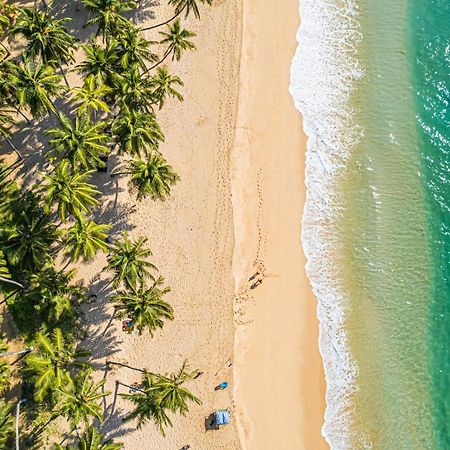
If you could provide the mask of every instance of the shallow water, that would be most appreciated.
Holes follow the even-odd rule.
[[[448,431],[450,396],[448,387],[450,359],[449,349],[450,325],[450,225],[449,122],[450,2],[441,0],[348,0],[318,1],[303,0],[299,49],[292,65],[292,94],[305,119],[305,129],[310,137],[307,161],[308,198],[304,216],[303,244],[309,260],[307,271],[319,301],[318,315],[321,321],[321,346],[327,377],[327,408],[324,433],[333,449],[450,449]]]

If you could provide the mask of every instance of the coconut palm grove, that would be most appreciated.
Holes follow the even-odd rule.
[[[83,27],[88,38],[81,40],[70,33],[70,17],[62,17],[56,1],[44,0],[27,3],[1,0],[0,5],[0,26],[3,37],[0,43],[0,189],[0,285],[3,321],[18,335],[18,348],[8,349],[4,339],[0,344],[0,448],[13,448],[16,438],[20,448],[89,449],[113,450],[122,448],[122,444],[104,436],[102,429],[105,397],[115,395],[105,390],[101,373],[121,363],[108,360],[104,368],[92,363],[89,350],[81,345],[85,334],[82,305],[97,294],[76,280],[77,263],[87,262],[102,251],[108,258],[103,274],[108,277],[109,299],[114,311],[111,319],[130,319],[137,333],[147,335],[148,339],[169,320],[174,320],[174,312],[169,302],[171,289],[152,261],[152,254],[146,237],[131,238],[126,232],[111,234],[114,224],[95,221],[101,190],[95,183],[97,172],[106,172],[108,157],[119,161],[109,175],[111,180],[126,178],[130,193],[137,200],[164,201],[180,178],[158,148],[165,134],[158,122],[158,113],[169,98],[182,101],[183,81],[166,66],[169,60],[176,62],[195,49],[195,33],[184,28],[183,22],[188,17],[200,19],[201,8],[211,4],[212,0],[167,0],[172,13],[160,23],[142,29],[133,12],[142,7],[141,0],[77,0],[77,8],[86,10],[88,19]],[[143,367],[129,367],[140,373],[142,381],[138,386],[126,386],[121,394],[130,406],[123,418],[138,427],[149,421],[164,435],[167,427],[176,426],[176,414],[188,414],[190,404],[201,401],[183,385],[198,373],[185,362],[176,373],[154,373]],[[37,134],[43,136],[35,154],[24,153],[20,143],[33,141]],[[75,74],[79,85],[71,85],[68,74]],[[74,56],[76,51],[83,52],[83,60],[77,63]]]

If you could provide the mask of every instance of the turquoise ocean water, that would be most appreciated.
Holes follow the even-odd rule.
[[[410,33],[410,49],[413,62],[415,106],[424,189],[426,197],[427,239],[432,263],[432,279],[430,296],[427,300],[429,305],[427,347],[429,359],[428,363],[431,379],[431,408],[429,412],[433,420],[433,448],[450,449],[450,2],[446,0],[414,0],[411,4],[408,18],[411,24]]]
[[[304,214],[302,240],[308,259],[307,271],[318,300],[318,313],[321,324],[320,344],[327,380],[327,408],[323,433],[333,449],[368,449],[405,450],[450,449],[450,104],[450,0],[301,0],[302,24],[298,35],[299,47],[292,65],[291,93],[299,110],[303,113],[305,130],[308,134],[307,175],[308,196]]]

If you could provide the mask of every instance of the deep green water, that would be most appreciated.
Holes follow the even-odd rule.
[[[318,316],[321,324],[320,345],[327,381],[327,406],[323,432],[332,450],[450,450],[450,0],[300,0],[302,23],[298,36],[299,46],[292,65],[290,89],[297,108],[303,113],[305,130],[309,136],[306,173],[308,192],[303,218],[302,242],[308,261],[306,269],[318,301]]]
[[[357,390],[350,402],[353,411],[351,427],[352,449],[369,448],[388,450],[450,450],[450,110],[450,0],[359,0],[359,19],[362,38],[358,50],[358,58],[365,69],[365,75],[356,85],[352,101],[356,112],[355,121],[364,130],[360,143],[352,151],[348,166],[342,175],[340,203],[343,213],[339,225],[339,239],[345,255],[342,268],[345,289],[349,297],[347,316],[350,349],[358,367]]]
[[[410,24],[410,52],[413,57],[414,89],[420,149],[422,179],[426,196],[427,239],[432,263],[431,291],[429,299],[428,331],[427,340],[428,362],[431,379],[431,414],[433,421],[433,445],[438,449],[450,449],[450,2],[443,0],[412,0],[409,17]]]

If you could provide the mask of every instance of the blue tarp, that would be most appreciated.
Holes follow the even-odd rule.
[[[218,425],[222,425],[229,424],[230,422],[230,412],[227,410],[219,410],[215,412],[215,424]]]

